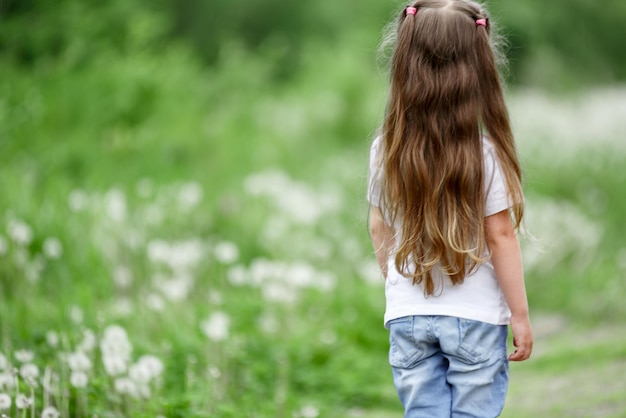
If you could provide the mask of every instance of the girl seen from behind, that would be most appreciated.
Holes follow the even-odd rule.
[[[392,31],[394,47],[391,63],[390,91],[382,130],[371,146],[368,198],[370,205],[370,231],[377,259],[385,279],[386,308],[384,322],[390,333],[389,359],[395,384],[407,418],[472,417],[496,417],[502,412],[508,381],[508,361],[522,361],[530,357],[533,342],[519,246],[516,234],[523,216],[524,206],[520,168],[501,86],[490,20],[485,9],[476,2],[462,0],[423,0],[403,9]],[[506,345],[508,323],[511,327],[516,350],[507,358]]]

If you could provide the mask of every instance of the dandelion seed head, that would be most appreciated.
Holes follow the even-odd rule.
[[[132,314],[134,309],[132,301],[126,297],[118,297],[115,301],[113,306],[113,310],[115,314],[122,317],[126,317]]]
[[[214,249],[214,253],[215,259],[219,262],[223,264],[231,264],[237,261],[239,257],[239,249],[236,244],[226,241],[222,241],[217,244]]]
[[[324,331],[320,334],[320,341],[324,344],[328,345],[332,345],[336,343],[338,338],[337,339],[337,334],[332,330],[329,329]]]
[[[317,272],[317,276],[313,284],[315,288],[316,288],[322,292],[326,292],[326,293],[330,292],[335,289],[337,280],[333,274],[329,272]]]
[[[195,182],[189,182],[182,185],[178,193],[178,205],[182,212],[189,212],[195,208],[201,202],[203,195],[203,191],[202,187],[199,183]]]
[[[137,395],[137,385],[130,378],[126,377],[121,377],[114,380],[114,388],[117,393],[134,397],[138,396]]]
[[[125,266],[117,266],[114,271],[113,276],[114,283],[120,288],[124,289],[128,287],[132,284],[133,279],[131,270]]]
[[[283,283],[268,283],[262,287],[262,295],[267,302],[274,303],[283,303],[289,305],[294,304],[298,299],[298,294],[296,289]]]
[[[92,368],[92,364],[90,359],[83,351],[79,351],[68,354],[67,358],[67,362],[69,367],[72,371],[87,371]]]
[[[29,282],[34,283],[38,282],[45,267],[45,261],[41,255],[37,254],[30,262],[26,262],[24,266],[24,273],[25,277]]]
[[[77,370],[76,371],[72,371],[70,375],[70,385],[76,388],[84,388],[88,386],[89,380],[87,373],[85,371]]]
[[[88,329],[83,330],[83,337],[77,347],[77,351],[87,352],[91,352],[95,348],[97,343],[96,336],[93,331]]]
[[[211,340],[217,342],[223,341],[227,339],[229,334],[230,317],[226,314],[222,312],[218,311],[213,313],[208,319],[204,320],[201,324],[201,328],[204,334]]]
[[[144,368],[144,369],[148,371],[152,379],[159,377],[162,373],[164,369],[164,365],[162,361],[157,357],[153,355],[142,355],[138,360],[137,364]]]
[[[303,418],[317,418],[320,414],[320,410],[316,407],[311,405],[307,405],[302,408],[296,416],[296,417]]]
[[[70,319],[74,324],[80,324],[83,322],[84,316],[83,310],[79,307],[74,305],[70,307],[69,313]]]
[[[15,404],[18,409],[25,409],[30,407],[34,400],[32,397],[29,397],[24,394],[18,394],[15,399]]]
[[[15,378],[15,377],[11,371],[3,371],[5,372],[0,372],[0,390],[10,390],[14,388],[16,383]]]
[[[247,271],[245,267],[240,265],[236,265],[229,268],[226,274],[228,280],[231,285],[236,286],[240,286],[245,284],[247,280],[248,276]]]
[[[210,367],[208,370],[209,375],[213,378],[215,379],[219,379],[220,378],[222,374],[219,368],[217,367]]]
[[[25,246],[29,245],[32,241],[33,237],[33,233],[32,229],[28,224],[23,221],[17,219],[13,219],[8,222],[8,236],[12,239],[14,243],[21,246]]]
[[[70,192],[68,199],[68,205],[71,211],[76,212],[80,212],[84,210],[88,207],[89,203],[89,197],[87,193],[83,190],[79,189],[75,189]]]
[[[187,274],[178,274],[177,277],[169,279],[162,277],[157,277],[155,281],[155,285],[161,292],[166,299],[173,302],[179,302],[186,299],[191,291],[194,283],[193,278]]]
[[[34,364],[30,363],[25,363],[20,366],[20,371],[19,373],[22,378],[27,381],[35,381],[39,375],[39,371],[38,367]]]
[[[105,355],[102,359],[105,371],[109,376],[118,376],[126,373],[128,366],[128,360],[120,356],[112,355]]]
[[[280,327],[279,322],[275,315],[267,314],[263,314],[259,319],[258,324],[261,330],[267,334],[275,334],[279,331]]]
[[[166,265],[176,271],[187,271],[194,267],[204,258],[205,252],[202,242],[198,239],[191,239],[184,241],[171,243],[161,240],[151,240],[147,245],[147,255],[149,260],[153,263],[161,263]]]
[[[45,408],[44,408],[41,415],[41,418],[60,418],[60,413],[55,407],[49,406]]]
[[[110,325],[103,331],[103,337],[100,342],[100,348],[102,355],[103,364],[107,373],[112,376],[116,376],[126,372],[132,351],[132,345],[129,340],[125,329],[117,325]]]
[[[151,396],[151,390],[148,384],[137,384],[136,388],[135,397],[143,398],[144,399],[149,399]]]
[[[21,363],[29,363],[33,361],[34,359],[34,352],[30,350],[23,349],[14,352],[14,355],[17,361]]]
[[[146,296],[146,306],[151,310],[160,312],[164,310],[165,308],[165,303],[163,299],[159,294],[155,293],[151,293]]]
[[[59,337],[56,331],[48,331],[46,334],[46,341],[48,345],[52,348],[56,348],[58,346],[59,342]]]
[[[5,393],[0,393],[0,410],[6,410],[10,408],[12,404],[12,400],[11,396]]]
[[[149,383],[152,377],[150,371],[141,364],[134,364],[129,367],[128,373],[128,377],[134,381],[135,383],[140,384]]]
[[[300,288],[311,286],[315,279],[316,273],[315,269],[309,264],[303,261],[299,261],[290,265],[285,273],[285,277],[289,277],[290,284]]]
[[[126,197],[123,191],[117,188],[113,188],[106,193],[104,199],[105,209],[106,213],[110,219],[116,222],[122,222],[126,220],[127,214],[127,208]]]
[[[49,237],[44,240],[42,247],[43,253],[48,259],[56,260],[60,258],[63,253],[63,247],[59,239],[55,237]]]
[[[217,291],[210,291],[208,297],[209,300],[211,304],[216,305],[221,305],[223,302],[223,297],[221,293]]]

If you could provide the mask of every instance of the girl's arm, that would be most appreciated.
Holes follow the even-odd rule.
[[[529,317],[529,312],[524,280],[520,246],[510,218],[509,211],[506,210],[485,218],[485,230],[488,246],[491,252],[492,261],[498,281],[511,311],[511,326],[516,350],[508,358],[513,361],[522,361],[528,359],[531,355],[533,343],[533,335]]]
[[[376,256],[378,262],[382,273],[385,279],[387,278],[387,262],[393,248],[394,242],[394,231],[385,221],[380,208],[372,205],[371,204],[369,212],[369,227],[370,235]]]

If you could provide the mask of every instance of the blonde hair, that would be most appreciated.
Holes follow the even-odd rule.
[[[422,0],[411,4],[418,10],[415,15],[407,14],[404,8],[395,24],[394,47],[391,59],[390,92],[382,130],[382,205],[387,218],[393,223],[401,219],[401,239],[395,258],[397,270],[417,284],[423,283],[425,295],[433,295],[435,287],[431,274],[436,265],[456,284],[462,283],[466,275],[486,260],[487,247],[484,226],[485,202],[482,130],[486,132],[493,145],[508,188],[514,227],[518,229],[523,216],[523,196],[521,184],[521,172],[502,90],[495,46],[488,14],[477,2],[462,0]],[[484,18],[480,25],[475,22]]]

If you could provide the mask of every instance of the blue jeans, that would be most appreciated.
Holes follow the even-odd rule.
[[[489,418],[499,416],[503,408],[508,384],[508,361],[506,351],[507,325],[493,325],[477,321],[445,316],[409,316],[390,321],[390,342],[389,361],[392,367],[394,382],[400,399],[405,409],[405,418]]]

